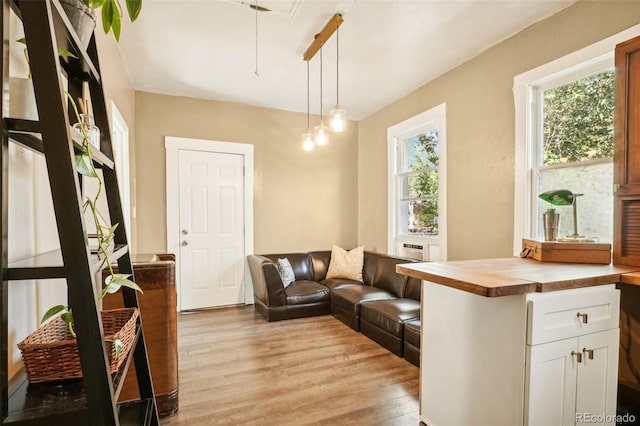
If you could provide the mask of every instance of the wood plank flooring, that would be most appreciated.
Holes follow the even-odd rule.
[[[161,425],[371,425],[407,426],[420,424],[418,413],[419,369],[346,326],[331,316],[325,316],[267,323],[249,306],[178,314],[179,377],[179,410],[176,415],[162,420]]]

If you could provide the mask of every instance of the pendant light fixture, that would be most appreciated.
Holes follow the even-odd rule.
[[[309,80],[309,61],[307,61],[307,131],[303,135],[303,151],[313,151],[315,145],[313,139],[313,135],[310,129],[310,111],[309,93],[310,89]]]
[[[320,33],[316,34],[312,43],[303,55],[303,60],[307,62],[307,131],[303,135],[303,149],[306,151],[312,151],[316,145],[325,145],[328,143],[329,131],[329,127],[325,125],[323,119],[322,68],[322,47],[331,36],[343,22],[343,18],[341,14],[335,14],[327,23]],[[314,128],[315,132],[315,143],[313,139],[314,134],[312,134],[309,125],[310,110],[309,105],[309,63],[314,56],[320,50],[320,124]],[[340,109],[338,104],[335,109]],[[342,111],[342,117],[344,117],[344,111]]]
[[[334,109],[330,112],[330,127],[333,132],[344,132],[346,129],[346,112],[340,107],[339,102],[339,26],[336,29],[336,105]]]
[[[328,127],[324,124],[323,117],[323,77],[323,63],[322,46],[320,49],[320,121],[318,125],[314,127],[315,139],[316,145],[320,146],[324,146],[328,144],[329,140],[329,131]]]

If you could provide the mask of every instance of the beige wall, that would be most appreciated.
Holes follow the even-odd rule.
[[[640,8],[637,1],[582,1],[526,29],[363,120],[359,124],[358,147],[358,243],[372,250],[387,251],[387,128],[444,102],[447,106],[448,260],[512,256],[513,241],[514,165],[514,123],[513,78],[517,75],[607,37],[640,22]]]
[[[313,152],[301,151],[301,136],[306,127],[306,114],[295,113],[240,104],[137,92],[135,117],[137,170],[136,168],[139,252],[161,252],[166,250],[166,193],[164,136],[171,136],[229,142],[254,144],[255,177],[254,200],[254,252],[259,253],[329,249],[333,243],[351,248],[357,242],[357,125],[350,123],[348,132],[342,135],[334,136],[329,145]]]

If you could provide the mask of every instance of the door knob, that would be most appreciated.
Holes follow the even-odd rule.
[[[184,229],[180,232],[184,235],[187,235],[188,234],[188,230]]]
[[[182,241],[181,245],[184,246],[188,246],[189,243],[185,240],[183,241]]]
[[[593,360],[594,358],[594,351],[593,349],[589,349],[583,348],[583,353],[587,353],[586,354],[588,357],[588,359]]]

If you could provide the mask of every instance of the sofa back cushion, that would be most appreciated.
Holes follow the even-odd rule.
[[[410,277],[409,276],[405,289],[404,297],[416,300],[421,300],[422,287],[421,285],[422,281],[416,278]]]
[[[383,255],[377,255],[377,265],[372,285],[385,290],[398,297],[403,297],[407,280],[407,276],[396,273],[396,264],[407,263],[407,259],[396,258]]]
[[[363,280],[365,285],[372,286],[374,280],[375,274],[378,264],[378,260],[379,256],[375,253],[365,251],[364,255],[363,274]]]
[[[318,282],[325,280],[329,265],[331,256],[331,251],[314,251],[309,253],[311,261],[313,273],[314,280]]]
[[[267,257],[277,264],[277,258],[287,258],[292,266],[296,280],[313,280],[313,275],[311,261],[309,254],[305,253],[286,253],[282,254],[269,254],[264,256]]]

